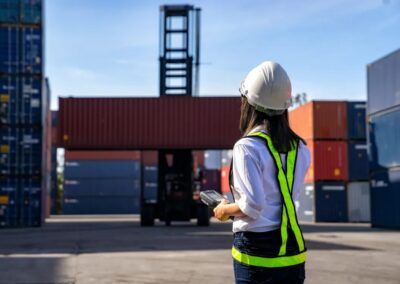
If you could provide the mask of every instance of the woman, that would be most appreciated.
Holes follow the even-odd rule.
[[[235,145],[233,151],[233,162],[231,168],[230,183],[235,202],[230,204],[225,200],[214,209],[215,217],[222,221],[226,221],[230,216],[234,216],[233,227],[234,237],[232,251],[236,283],[274,283],[291,284],[304,283],[306,251],[303,236],[297,221],[294,203],[298,196],[302,183],[310,162],[310,154],[303,140],[291,130],[288,121],[288,108],[291,103],[291,84],[288,76],[283,68],[279,64],[272,62],[264,62],[253,69],[242,83],[240,90],[242,97],[240,124],[239,128],[243,136]]]

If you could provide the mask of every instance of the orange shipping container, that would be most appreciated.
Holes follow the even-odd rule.
[[[221,192],[224,193],[228,193],[230,192],[229,183],[229,174],[230,166],[223,166],[221,169]]]
[[[347,112],[346,103],[342,101],[313,101],[295,109],[289,113],[289,121],[292,129],[304,139],[312,139],[316,140],[321,139],[334,139],[343,140],[347,139]]]
[[[305,182],[324,181],[348,181],[348,166],[347,143],[342,141],[314,141],[310,140],[306,142],[311,154],[311,164],[305,178]]]

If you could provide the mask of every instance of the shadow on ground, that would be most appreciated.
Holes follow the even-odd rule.
[[[59,221],[57,219],[39,228],[0,230],[0,254],[4,255],[13,254],[37,254],[72,253],[70,254],[105,252],[163,251],[194,250],[230,250],[232,240],[231,223],[212,223],[210,227],[198,227],[193,223],[177,223],[168,228],[162,223],[158,223],[153,227],[141,227],[138,220],[109,220],[105,221],[93,220],[80,221],[76,219],[71,220],[63,219]],[[365,226],[359,226],[353,227],[345,225],[317,225],[307,224],[302,226],[305,232],[366,232],[376,231]],[[365,248],[337,243],[328,234],[327,241],[307,241],[308,250],[366,250]]]

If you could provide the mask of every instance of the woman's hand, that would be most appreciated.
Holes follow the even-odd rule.
[[[225,210],[229,201],[225,199],[223,199],[220,204],[216,207],[214,208],[213,213],[214,211],[214,216],[219,220],[223,222],[228,220],[230,216],[226,214],[226,210]]]

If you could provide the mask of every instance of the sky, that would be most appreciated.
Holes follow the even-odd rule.
[[[252,68],[266,60],[278,61],[286,70],[292,81],[293,94],[306,92],[310,99],[329,100],[366,100],[366,65],[400,48],[400,0],[257,0],[152,1],[126,0],[46,0],[46,28],[45,71],[50,80],[52,96],[51,109],[58,109],[58,97],[78,96],[93,97],[139,97],[158,96],[159,82],[158,78],[159,70],[159,6],[165,4],[191,4],[202,8],[201,41],[200,96],[236,96],[241,81]]]

